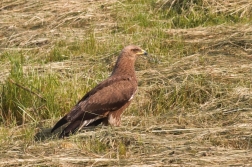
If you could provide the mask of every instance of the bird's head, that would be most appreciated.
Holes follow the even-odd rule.
[[[139,47],[134,45],[129,45],[125,47],[124,47],[120,54],[118,58],[115,66],[113,70],[112,75],[116,74],[120,75],[124,74],[135,75],[134,66],[136,58],[141,55],[147,55],[147,52]]]
[[[137,58],[135,57],[142,55],[147,55],[147,52],[138,46],[134,45],[129,45],[125,47],[122,51],[122,53],[133,58]]]

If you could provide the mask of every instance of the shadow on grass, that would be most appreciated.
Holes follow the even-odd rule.
[[[62,131],[67,125],[64,126],[63,127],[56,129],[52,134],[51,131],[52,128],[48,128],[40,127],[39,132],[37,132],[34,136],[34,140],[36,141],[40,141],[42,142],[49,139],[62,139],[58,137]],[[98,128],[102,126],[90,126],[88,127],[83,128],[78,132],[73,133],[75,134],[70,134],[70,136],[75,135],[79,133],[84,133],[90,131],[95,131],[97,128],[100,129]],[[69,137],[64,137],[67,138]]]
[[[58,138],[58,136],[60,132],[60,130],[56,130],[58,131],[55,133],[51,133],[51,128],[46,128],[40,127],[38,132],[34,135],[34,140],[37,141],[44,141],[50,139],[54,139]]]

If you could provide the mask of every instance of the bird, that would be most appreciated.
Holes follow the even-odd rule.
[[[137,58],[141,55],[147,55],[146,51],[135,45],[129,45],[124,47],[120,53],[110,76],[92,89],[84,95],[72,109],[63,117],[57,122],[51,130],[51,134],[58,128],[65,124],[69,123],[63,130],[59,136],[59,138],[63,138],[75,133],[84,127],[91,126],[96,126],[102,123],[103,125],[120,126],[121,122],[121,116],[124,111],[130,104],[136,92],[138,85],[134,66]]]

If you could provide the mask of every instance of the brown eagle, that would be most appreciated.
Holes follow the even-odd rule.
[[[139,47],[134,45],[129,45],[124,48],[121,52],[118,58],[112,73],[110,77],[109,77],[83,96],[83,97],[71,110],[71,111],[58,121],[52,129],[51,132],[63,125],[70,122],[63,130],[59,137],[61,138],[75,132],[83,127],[90,126],[95,126],[101,123],[105,125],[109,124],[115,126],[120,126],[121,120],[121,115],[123,112],[129,105],[137,89],[137,81],[134,66],[136,59],[139,55],[147,55],[147,52]]]

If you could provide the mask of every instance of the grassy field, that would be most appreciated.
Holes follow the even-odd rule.
[[[189,166],[252,166],[252,23],[252,0],[247,0],[156,0],[105,0],[85,1],[69,0],[49,1],[2,0],[0,4],[0,166]],[[149,51],[149,57],[138,59],[136,65],[137,76],[139,81],[139,87],[136,95],[132,103],[123,116],[121,127],[100,126],[86,129],[79,133],[63,140],[57,138],[57,133],[51,134],[50,129],[83,95],[97,84],[109,76],[120,50],[125,46],[130,44],[136,44]]]

